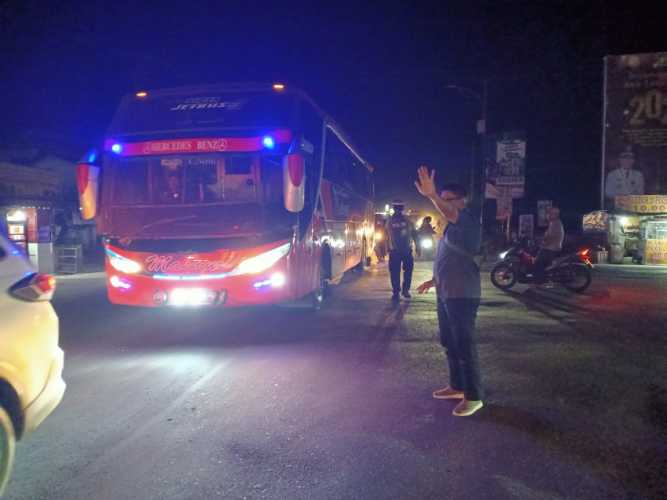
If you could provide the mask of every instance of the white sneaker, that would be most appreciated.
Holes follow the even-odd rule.
[[[464,399],[464,392],[452,389],[449,385],[444,388],[433,392],[433,397],[436,399]]]
[[[468,416],[472,415],[484,406],[481,400],[474,401],[465,399],[463,399],[454,409],[452,414],[455,416]]]

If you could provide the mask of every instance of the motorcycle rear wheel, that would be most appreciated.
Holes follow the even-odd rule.
[[[491,281],[493,285],[502,290],[507,290],[513,287],[517,281],[517,275],[513,267],[506,262],[500,262],[493,267],[490,276]]]
[[[561,269],[559,273],[559,281],[562,286],[571,291],[577,293],[582,293],[590,286],[592,278],[590,270],[588,267],[582,264],[569,264]]]

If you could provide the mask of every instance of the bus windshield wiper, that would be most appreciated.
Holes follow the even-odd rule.
[[[191,215],[189,216],[180,217],[174,218],[170,218],[160,219],[156,221],[149,223],[141,227],[138,232],[141,232],[151,227],[159,225],[183,221],[198,217],[195,215]]]

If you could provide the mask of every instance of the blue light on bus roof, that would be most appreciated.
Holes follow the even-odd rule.
[[[114,143],[111,147],[112,152],[119,154],[121,153],[123,148],[121,144],[117,143]]]
[[[273,137],[267,135],[262,138],[262,143],[265,148],[270,149],[274,149],[275,147],[275,141]]]

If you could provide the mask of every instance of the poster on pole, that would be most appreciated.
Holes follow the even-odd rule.
[[[493,188],[510,187],[512,198],[520,198],[524,196],[525,181],[526,137],[524,132],[506,132],[506,133],[490,136],[485,146],[487,193],[487,198],[493,198],[494,193]]]
[[[513,200],[511,196],[501,196],[496,199],[496,204],[497,208],[496,213],[496,219],[500,221],[504,221],[510,218],[512,214],[512,204]]]
[[[532,240],[534,236],[534,218],[533,214],[523,214],[519,216],[519,238],[524,239]]]
[[[537,200],[537,224],[539,228],[547,227],[549,223],[547,216],[548,209],[552,206],[552,200]]]
[[[606,56],[604,62],[603,158],[602,163],[601,204],[609,211],[618,207],[617,197],[667,194],[667,52]]]

